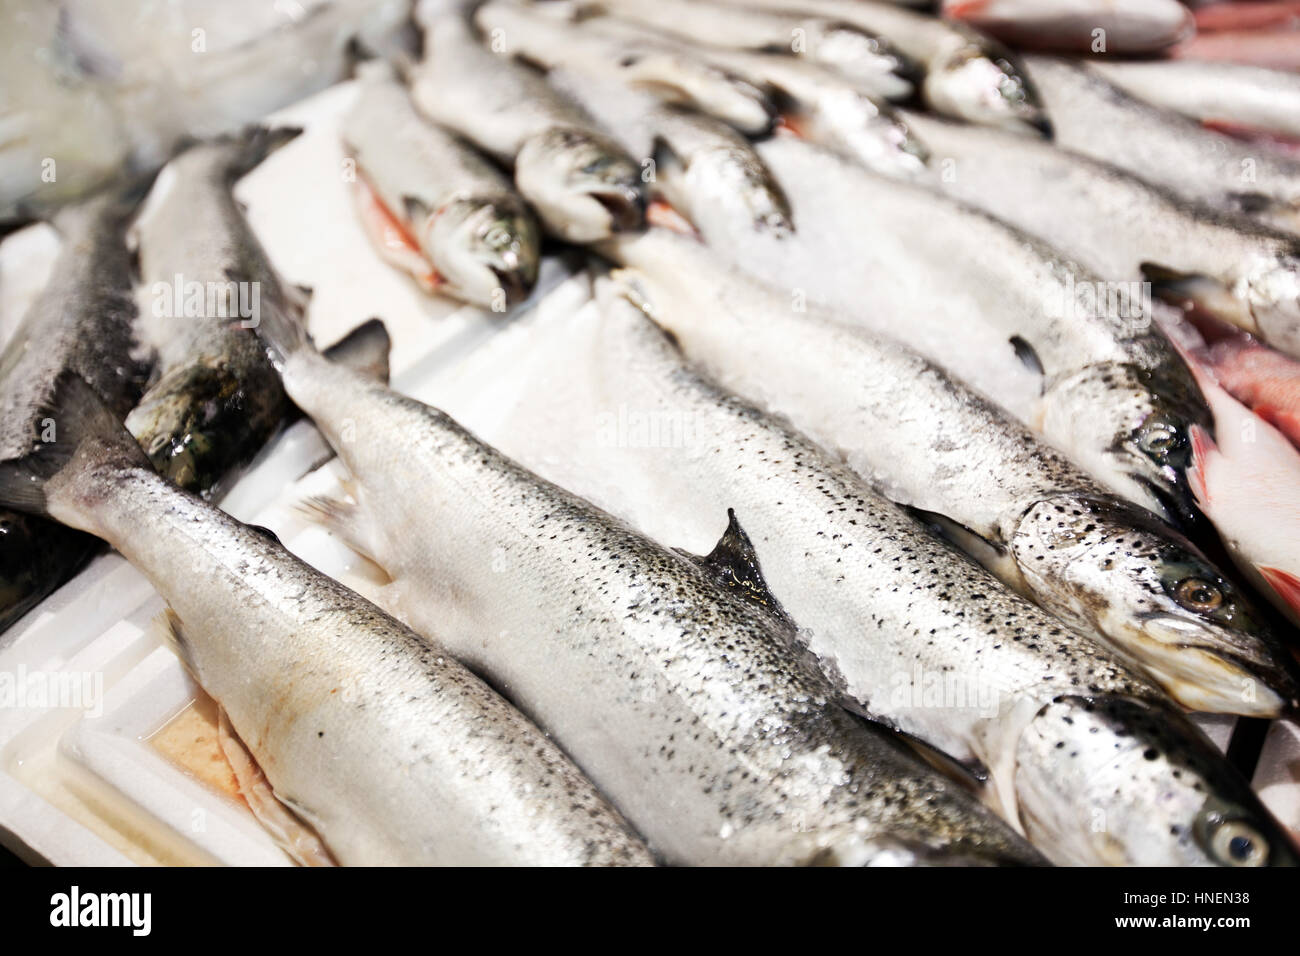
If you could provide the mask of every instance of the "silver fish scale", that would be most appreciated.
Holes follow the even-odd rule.
[[[553,735],[669,861],[703,863],[865,862],[889,848],[926,857],[931,852],[1010,862],[1034,859],[1008,829],[962,792],[831,701],[832,688],[788,653],[783,624],[724,595],[695,563],[663,549],[570,493],[539,479],[466,432],[444,414],[359,380],[344,370],[294,359],[286,369],[286,387],[336,442],[345,419],[356,423],[351,438],[335,444],[359,482],[363,509],[375,531],[370,543],[396,582],[395,604],[408,619],[438,629],[451,651],[488,678]]]
[[[356,594],[309,567],[260,532],[243,525],[143,469],[112,470],[101,466],[65,483],[61,474],[49,487],[52,515],[106,538],[153,581],[182,622],[181,651],[203,687],[220,703],[281,798],[315,827],[338,860],[346,864],[646,864],[650,855],[580,773],[541,732],[436,644],[414,633]]]
[[[63,236],[63,245],[46,285],[23,318],[0,357],[0,446],[9,455],[22,453],[41,436],[41,415],[61,371],[72,371],[88,382],[110,408],[121,416],[131,408],[141,383],[132,355],[135,306],[130,293],[131,269],[123,232],[133,204],[110,192],[61,214],[56,222]]]

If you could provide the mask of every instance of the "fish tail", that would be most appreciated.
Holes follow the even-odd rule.
[[[17,457],[0,462],[0,506],[37,514],[47,514],[51,487],[83,473],[105,467],[150,467],[145,454],[118,418],[84,379],[72,372],[64,372],[56,381],[51,398],[36,418],[38,431],[30,447]]]
[[[304,310],[296,307],[283,309],[275,308],[262,310],[259,320],[253,327],[265,349],[269,360],[277,372],[283,372],[286,363],[294,354],[315,352],[316,350],[306,326]],[[306,292],[300,297],[305,300]]]

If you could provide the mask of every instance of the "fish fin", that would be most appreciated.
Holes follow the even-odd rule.
[[[47,514],[46,485],[48,481],[69,466],[77,470],[111,462],[123,465],[149,466],[147,457],[119,419],[107,407],[91,386],[73,372],[65,371],[56,379],[50,400],[36,414],[34,421],[50,422],[53,440],[34,440],[26,453],[0,463],[0,506],[40,514]]]
[[[1268,584],[1287,605],[1296,613],[1300,615],[1300,577],[1290,572],[1277,568],[1260,565],[1258,569],[1261,575]]]
[[[389,358],[391,346],[391,339],[382,320],[376,317],[368,320],[355,328],[331,346],[324,350],[324,356],[332,361],[358,371],[387,385],[389,378]]]
[[[281,849],[301,866],[334,866],[338,865],[317,832],[276,795],[260,766],[234,730],[224,709],[219,708],[218,738],[222,752],[235,778],[240,794],[254,816]]]
[[[960,760],[905,732],[898,732],[899,738],[924,761],[946,777],[960,784],[973,794],[981,795],[988,785],[989,777],[988,769],[976,758],[972,757],[967,761]]]
[[[379,546],[382,539],[377,528],[370,522],[359,502],[324,496],[312,496],[299,503],[297,510],[307,518],[340,538],[353,550],[383,570],[383,565],[376,556],[382,550]]]
[[[182,623],[178,615],[168,606],[154,619],[153,628],[161,643],[174,652],[189,673],[197,679],[198,677],[190,650],[185,638]]]
[[[1007,586],[1023,596],[1030,597],[1031,593],[1014,559],[1007,548],[986,538],[968,527],[942,514],[911,506],[904,506],[905,510],[922,523],[928,526],[960,551],[990,572]]]
[[[1009,341],[1018,359],[1026,368],[1040,376],[1045,375],[1043,365],[1036,351],[1028,341],[1020,336],[1016,335],[1011,337]]]
[[[648,204],[646,212],[646,225],[664,228],[676,233],[698,239],[699,235],[690,221],[665,200],[655,199]]]
[[[301,127],[267,127],[257,123],[246,127],[239,133],[226,139],[236,147],[232,152],[226,167],[226,174],[232,182],[241,178],[255,168],[272,153],[297,137],[304,131]]]
[[[728,508],[728,526],[711,552],[703,557],[679,551],[702,568],[729,593],[741,600],[760,608],[783,624],[793,627],[793,622],[771,591],[763,578],[757,553],[750,539],[741,526],[733,509]]]
[[[1185,471],[1186,478],[1195,498],[1202,508],[1208,508],[1210,504],[1210,494],[1205,471],[1210,455],[1217,450],[1217,446],[1207,430],[1200,426],[1193,424],[1190,429],[1189,434],[1192,447],[1192,462]]]

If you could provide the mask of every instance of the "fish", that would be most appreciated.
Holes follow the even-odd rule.
[[[58,440],[59,424],[42,413],[55,380],[66,370],[84,377],[114,412],[124,416],[138,399],[148,371],[138,361],[133,324],[137,313],[131,291],[132,265],[124,234],[149,181],[140,180],[61,209],[53,221],[63,241],[45,286],[29,307],[0,355],[0,452],[20,455],[35,444]],[[65,582],[99,550],[99,543],[91,537],[37,517],[6,509],[0,515],[0,632],[8,628],[47,595]]]
[[[1140,282],[1115,282],[1097,277],[1046,244],[975,209],[942,196],[922,184],[888,179],[806,142],[777,138],[756,148],[785,190],[800,231],[779,245],[757,233],[702,234],[704,240],[730,262],[787,296],[791,308],[817,303],[849,321],[900,339],[988,396],[1059,447],[1108,488],[1190,529],[1198,525],[1195,504],[1183,474],[1190,450],[1186,433],[1191,424],[1210,425],[1210,416],[1190,374],[1152,318],[1172,307],[1147,299]]]
[[[647,188],[652,195],[660,195],[690,221],[718,216],[718,228],[750,228],[782,236],[795,228],[784,192],[758,157],[749,141],[719,119],[659,102],[653,95],[627,86],[606,72],[557,68],[547,74],[551,85],[578,102],[634,156],[648,157]]]
[[[1289,653],[1244,592],[1184,538],[1140,508],[1112,495],[992,403],[894,339],[849,324],[811,304],[800,312],[692,240],[652,230],[602,244],[598,249],[631,270],[630,293],[674,339],[688,359],[723,386],[790,422],[841,460],[880,493],[925,517],[1013,588],[1073,627],[1106,643],[1110,653],[1148,673],[1173,698],[1188,709],[1262,716],[1289,713],[1300,701],[1300,685]]]
[[[294,401],[317,423],[352,475],[355,498],[316,504],[316,515],[387,571],[392,581],[380,600],[419,631],[435,622],[449,652],[486,678],[557,741],[668,864],[1039,864],[1043,858],[960,785],[942,777],[888,734],[842,708],[824,678],[788,651],[787,625],[768,609],[737,598],[716,582],[729,553],[744,553],[737,533],[705,562],[663,547],[569,492],[546,482],[472,435],[447,414],[322,359],[299,326],[272,318],[258,327]]]
[[[1300,517],[1295,506],[1295,490],[1300,479],[1300,455],[1285,435],[1237,401],[1197,364],[1203,392],[1207,395],[1215,416],[1215,437],[1198,428],[1193,434],[1192,486],[1206,514],[1212,519],[1234,561],[1293,623],[1300,627]]]
[[[1152,106],[1128,94],[1085,64],[1038,54],[1027,54],[1025,59],[1053,122],[1055,145],[1110,164],[1169,189],[1188,200],[1228,212],[1245,214],[1290,233],[1300,233],[1300,162],[1247,146],[1225,135],[1206,129],[1187,117]]]
[[[904,54],[921,64],[925,72],[920,96],[930,108],[943,115],[983,125],[992,125],[1034,136],[1047,136],[1052,126],[1040,100],[1032,79],[1011,53],[994,40],[961,23],[943,20],[889,4],[860,0],[726,0],[730,3],[752,9],[793,11],[839,21],[885,37]]]
[[[776,110],[761,90],[671,45],[653,42],[652,38],[633,40],[613,37],[506,0],[486,3],[477,10],[474,20],[500,54],[521,56],[549,70],[559,66],[614,75],[627,84],[650,90],[663,97],[717,117],[748,135],[763,135],[772,129]]]
[[[781,113],[781,128],[834,150],[884,174],[905,177],[920,176],[926,168],[928,151],[893,109],[875,97],[868,88],[822,67],[788,56],[706,46],[691,47],[691,53],[768,91]],[[630,31],[608,17],[585,22],[584,27],[625,37]]]
[[[926,115],[906,112],[903,118],[940,156],[929,182],[947,194],[1052,243],[1095,274],[1116,282],[1145,278],[1154,294],[1180,305],[1191,300],[1216,316],[1294,354],[1300,349],[1300,238],[1236,217],[1220,214],[1190,202],[1101,161],[993,130],[945,122]]]
[[[387,66],[381,63],[360,78],[361,92],[343,121],[342,136],[347,153],[356,161],[359,176],[378,204],[375,215],[362,217],[366,225],[393,221],[414,246],[414,272],[418,277],[433,273],[431,284],[436,290],[478,306],[502,311],[526,298],[537,280],[540,256],[540,236],[532,214],[504,176],[483,157],[418,114],[404,89]]]
[[[578,108],[550,89],[540,74],[482,46],[469,25],[453,16],[431,20],[425,28],[425,58],[407,72],[412,101],[423,115],[453,131],[513,168],[518,192],[532,204],[543,225],[564,240],[582,243],[605,237],[613,231],[638,228],[644,216],[644,190],[640,167]]]
[[[213,697],[269,782],[279,804],[316,833],[332,857],[344,865],[576,865],[649,864],[653,857],[628,826],[553,743],[434,639],[416,633],[289,553],[267,530],[245,525],[158,474],[116,416],[83,381],[68,373],[57,380],[48,410],[62,425],[61,439],[0,464],[0,502],[39,513],[108,541],[148,578],[167,601],[166,637],[203,688]]]
[[[738,11],[734,6],[691,0],[674,0],[648,5],[629,0],[599,0],[596,6],[643,27],[673,35],[688,42],[709,44],[734,50],[783,54],[839,71],[863,83],[873,93],[886,99],[905,99],[912,95],[921,74],[919,66],[880,35],[830,18],[756,10]]]
[[[282,425],[291,407],[252,327],[267,310],[285,310],[302,319],[300,295],[278,276],[231,193],[235,182],[300,132],[297,128],[268,129],[254,126],[239,134],[197,143],[177,156],[164,170],[128,234],[139,277],[136,343],[149,356],[154,372],[149,386],[124,420],[159,472],[187,490],[213,494],[243,465],[249,462]]]
[[[1292,28],[1229,30],[1198,34],[1169,49],[1169,55],[1175,58],[1211,62],[1223,62],[1253,65],[1279,71],[1300,71],[1300,54],[1297,50],[1296,29]]]
[[[1086,53],[1103,53],[1129,55],[1156,52],[1184,39],[1196,30],[1192,11],[1176,0],[992,0],[944,0],[940,11],[944,17],[962,21],[1017,47]]]
[[[668,441],[610,440],[598,415],[595,430],[571,441],[579,459],[563,466],[586,488],[606,490],[660,533],[683,533],[691,541],[707,540],[726,503],[728,529],[709,563],[722,551],[750,573],[733,570],[720,578],[739,597],[795,623],[794,641],[812,654],[850,704],[963,762],[982,766],[993,800],[1011,821],[1051,820],[1026,831],[1054,863],[1233,862],[1195,832],[1210,787],[1219,799],[1250,801],[1246,819],[1264,829],[1275,862],[1288,862],[1288,842],[1208,743],[1155,687],[1124,668],[1093,642],[1007,590],[866,485],[830,452],[822,451],[785,421],[719,387],[705,372],[687,364],[673,342],[624,291],[626,274],[617,274],[614,283],[597,282],[598,315],[562,332],[565,344],[597,357],[595,409],[617,408],[642,421],[681,423]],[[1037,747],[1041,734],[1080,747],[1064,716],[1093,727],[1077,731],[1086,740],[1105,733],[1109,755],[1124,754],[1104,772],[1116,784],[1134,767],[1167,799],[1152,813],[1150,791],[1134,788],[1108,798],[1106,836],[1094,828],[1096,788],[1040,789],[1040,782],[1065,776],[1067,757],[1054,747]],[[1152,774],[1144,750],[1159,745],[1162,768]],[[1114,713],[1113,723],[1101,727],[1089,707]],[[1183,754],[1202,765],[1189,782]],[[536,407],[530,392],[515,395],[522,408]],[[1041,708],[1054,713],[1044,728],[1035,722]],[[520,428],[534,430],[537,422],[526,413]],[[535,333],[557,335],[554,321]],[[1089,700],[1072,699],[1086,683]],[[534,447],[551,448],[543,433]],[[714,321],[700,313],[700,327]]]
[[[1228,124],[1291,137],[1300,137],[1300,75],[1248,64],[1191,60],[1129,61],[1097,58],[1089,61],[1089,66],[1107,80],[1141,100],[1192,118],[1204,124]]]

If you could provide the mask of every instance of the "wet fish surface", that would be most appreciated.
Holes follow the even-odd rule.
[[[729,501],[742,521],[770,594],[799,626],[798,638],[862,710],[926,741],[960,760],[976,760],[988,769],[996,795],[1007,812],[1056,863],[1163,862],[1235,864],[1200,830],[1207,788],[1244,807],[1283,862],[1290,857],[1286,838],[1209,744],[1156,688],[1127,669],[1093,641],[1011,593],[963,557],[943,545],[828,454],[784,423],[722,391],[685,365],[668,338],[631,303],[605,288],[598,345],[609,392],[644,416],[691,423],[690,439],[679,451],[655,447],[630,466],[638,485],[652,484],[650,511],[684,502],[703,509]],[[1108,796],[1107,811],[1119,823],[1101,837],[1092,829],[1094,789],[1073,789],[1071,763],[1087,740],[1091,770],[1118,783],[1134,772],[1154,782],[1163,799],[1153,811],[1148,792],[1137,789]],[[664,327],[698,337],[686,321],[664,320]],[[1198,783],[1185,779],[1184,754],[1198,765]],[[1054,735],[1061,746],[1039,744]]]
[[[616,260],[632,267],[631,290],[642,290],[646,307],[695,363],[746,398],[785,417],[840,458],[887,497],[942,521],[945,531],[1006,583],[1085,632],[1098,634],[1116,654],[1144,669],[1184,706],[1192,709],[1273,716],[1296,707],[1300,689],[1289,653],[1236,586],[1181,536],[1136,506],[1115,497],[999,409],[913,351],[884,336],[844,324],[818,309],[795,313],[782,299],[723,266],[696,243],[658,230],[601,246]]]
[[[133,327],[136,312],[131,293],[132,271],[124,233],[146,183],[107,193],[62,211],[56,220],[64,242],[45,287],[32,304],[0,356],[0,447],[6,455],[20,454],[39,442],[58,440],[58,424],[42,414],[54,382],[64,370],[83,376],[113,411],[124,416],[138,398],[146,372],[136,360]],[[0,511],[0,631],[8,627],[77,571],[100,547],[95,540],[34,516]]]
[[[1300,162],[1259,150],[1200,126],[1197,122],[1132,97],[1084,64],[1041,55],[1025,57],[1052,120],[1056,145],[1092,157],[1163,185],[1189,200],[1227,211],[1251,215],[1271,226],[1300,234]]]
[[[152,581],[170,605],[171,638],[184,662],[218,703],[274,788],[276,799],[316,831],[339,863],[360,865],[431,864],[647,864],[652,858],[620,817],[545,736],[434,641],[421,637],[356,594],[290,555],[268,532],[238,522],[157,474],[128,433],[79,378],[64,376],[49,406],[64,430],[62,440],[0,467],[0,501],[44,513],[109,542]]]
[[[434,620],[450,651],[489,679],[556,739],[669,863],[1036,863],[1041,858],[959,786],[940,777],[891,738],[839,707],[831,687],[787,651],[784,621],[720,590],[711,571],[689,557],[664,549],[574,495],[541,480],[468,433],[447,415],[321,360],[296,328],[259,327],[280,357],[287,391],[324,431],[357,480],[358,502],[321,505],[333,528],[387,569],[394,582],[387,596],[417,628]],[[344,416],[356,423],[355,441],[343,441]],[[418,501],[400,489],[422,488]]]
[[[1262,226],[1245,217],[1225,215],[1188,201],[1101,161],[992,130],[945,122],[922,114],[906,113],[906,121],[940,155],[931,181],[945,192],[1055,245],[1096,275],[1118,283],[1144,276],[1162,297],[1177,302],[1196,301],[1215,315],[1293,354],[1300,354],[1300,238]]]

